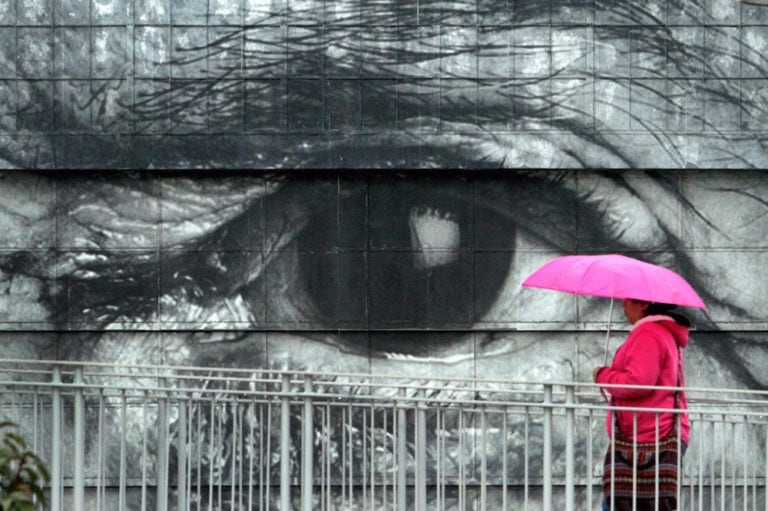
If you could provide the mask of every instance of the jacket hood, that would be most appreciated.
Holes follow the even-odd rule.
[[[672,335],[679,347],[684,348],[688,345],[689,340],[690,324],[683,316],[663,315],[651,315],[642,318],[633,325],[632,329],[636,328],[642,324],[651,322],[656,323],[668,330]]]

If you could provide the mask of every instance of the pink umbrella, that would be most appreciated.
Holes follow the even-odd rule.
[[[604,255],[572,255],[559,257],[547,263],[531,275],[521,285],[525,287],[540,288],[567,292],[583,295],[611,298],[611,314],[606,342],[606,362],[613,308],[613,299],[623,299],[628,298],[700,308],[705,308],[705,304],[686,280],[672,270],[619,254],[608,254]]]

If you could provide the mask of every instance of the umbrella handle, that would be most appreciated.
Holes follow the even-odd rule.
[[[609,343],[611,330],[612,320],[614,305],[614,298],[611,298],[610,305],[609,322],[607,330],[606,337],[604,355],[604,361],[603,365],[607,367],[608,361],[608,357]]]

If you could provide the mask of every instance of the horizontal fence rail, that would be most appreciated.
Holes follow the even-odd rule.
[[[17,360],[0,360],[0,419],[13,421],[51,470],[47,508],[54,510],[336,510],[446,510],[600,510],[603,459],[610,444],[606,431],[606,413],[611,409],[592,384],[443,379],[265,370],[140,366]],[[768,510],[766,487],[768,460],[768,393],[750,390],[687,388],[692,439],[683,460],[679,488],[679,510]],[[638,413],[662,413],[655,409],[623,408]]]

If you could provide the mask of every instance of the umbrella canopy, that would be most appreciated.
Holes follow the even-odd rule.
[[[527,278],[523,283],[524,287],[540,288],[567,292],[583,295],[622,299],[626,298],[700,308],[705,308],[705,304],[686,280],[672,270],[619,254],[608,254],[604,255],[572,255],[559,257],[547,263]]]

